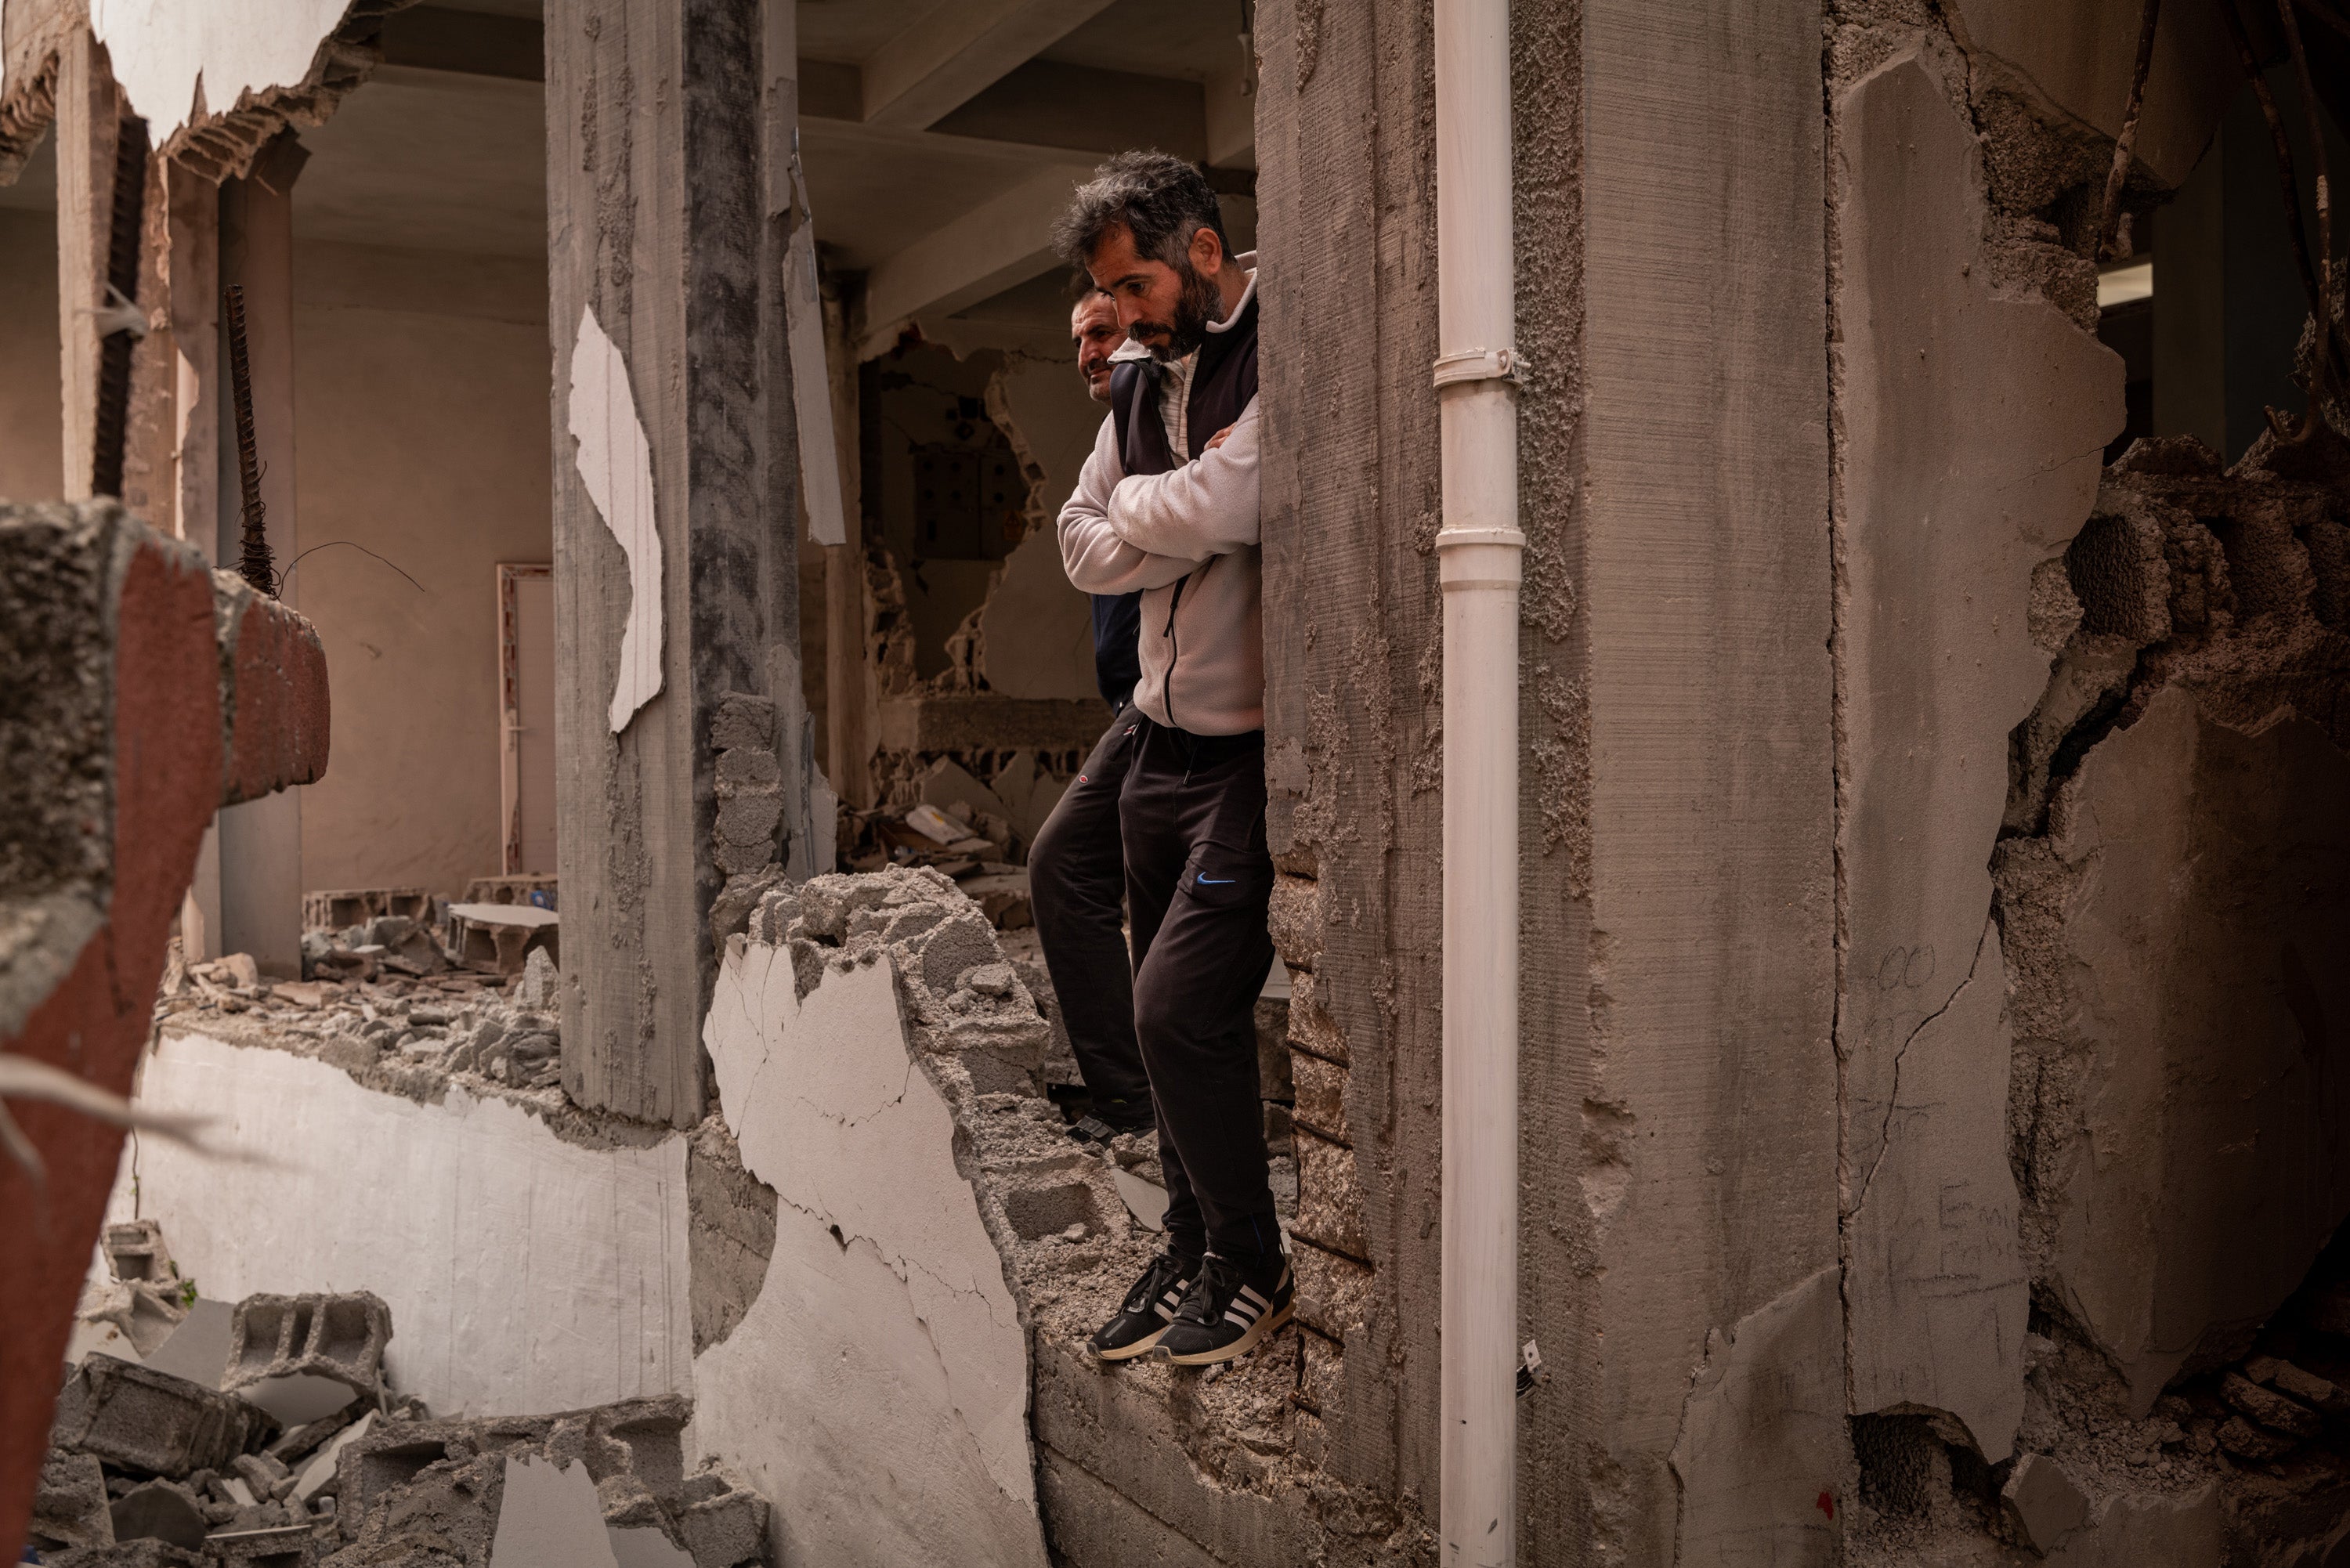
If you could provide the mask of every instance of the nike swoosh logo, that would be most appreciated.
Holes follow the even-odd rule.
[[[1232,878],[1220,879],[1209,878],[1203,877],[1195,878],[1195,882],[1200,885],[1230,885],[1237,880]]]

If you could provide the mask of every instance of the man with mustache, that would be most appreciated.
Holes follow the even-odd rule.
[[[1062,1017],[1092,1106],[1070,1130],[1080,1140],[1101,1140],[1149,1128],[1154,1122],[1149,1084],[1136,1039],[1130,967],[1122,924],[1126,874],[1118,806],[1128,753],[1128,702],[1139,678],[1139,592],[1092,595],[1097,677],[1101,694],[1113,711],[1113,722],[1039,832],[1028,856],[1032,909]],[[1149,356],[1128,338],[1109,296],[1090,289],[1072,309],[1072,328],[1081,376],[1094,400],[1107,405],[1118,362]]]
[[[1141,593],[1140,676],[1122,738],[1128,747],[1119,806],[1133,940],[1135,1025],[1155,1105],[1168,1194],[1167,1243],[1091,1344],[1105,1361],[1156,1353],[1183,1366],[1228,1361],[1253,1350],[1292,1315],[1293,1287],[1267,1177],[1253,1009],[1274,955],[1266,921],[1274,873],[1266,845],[1259,534],[1256,275],[1252,257],[1231,254],[1214,193],[1199,169],[1161,153],[1132,151],[1106,161],[1055,227],[1056,246],[1114,301],[1119,321],[1152,358],[1114,373],[1112,408],[1058,524],[1065,564],[1074,586],[1091,594]]]

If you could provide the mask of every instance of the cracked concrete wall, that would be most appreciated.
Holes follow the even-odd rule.
[[[2005,1458],[2020,1415],[2027,1284],[2018,1253],[2015,1187],[2005,1158],[2004,972],[1987,858],[2006,808],[2008,736],[2044,685],[2048,658],[2032,643],[2027,608],[2036,566],[2057,556],[2091,509],[2103,443],[2122,425],[2122,363],[2050,305],[1995,289],[1984,249],[1988,213],[1977,138],[1927,50],[1898,54],[1837,95],[1839,482],[1843,970],[1837,1023],[1843,1082],[1853,1409],[1862,1413],[1904,1405],[1946,1409],[1961,1418],[1987,1459]]]
[[[893,960],[885,955],[823,971],[803,998],[791,951],[740,938],[730,943],[704,1033],[722,1106],[740,1142],[743,1168],[777,1193],[775,1248],[764,1285],[730,1336],[696,1359],[698,1441],[739,1466],[776,1507],[776,1531],[787,1560],[881,1566],[920,1561],[1042,1565],[1044,1554],[1028,1440],[1026,1338],[972,1187],[955,1167],[957,1131],[946,1100],[916,1062],[900,1013]]]
[[[249,1293],[372,1290],[390,1305],[395,1332],[386,1359],[396,1386],[442,1413],[522,1414],[692,1390],[685,1138],[623,1123],[600,1140],[573,1140],[506,1099],[479,1098],[454,1084],[436,1104],[377,1091],[315,1057],[167,1031],[143,1065],[138,1097],[151,1106],[210,1117],[218,1154],[148,1137],[128,1145],[109,1218],[160,1220],[183,1272],[214,1299],[235,1301]]]
[[[2172,686],[2154,697],[2143,717],[2092,751],[2065,790],[2044,873],[2064,878],[2062,939],[2081,1064],[2064,1111],[2068,1148],[2046,1173],[2058,1210],[2047,1281],[2121,1372],[2141,1413],[2177,1374],[2234,1359],[2255,1327],[2292,1293],[2350,1204],[2350,1085],[2334,1064],[2328,1023],[2350,1012],[2350,760],[2316,723],[2290,716],[2250,736],[2203,716],[2187,691]]]

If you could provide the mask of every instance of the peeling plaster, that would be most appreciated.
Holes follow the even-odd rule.
[[[309,71],[319,47],[342,22],[350,0],[89,0],[92,36],[108,48],[113,76],[149,126],[151,144],[161,146],[194,119],[199,90],[207,114],[234,109],[244,93],[297,86]]]
[[[1027,1422],[1026,1337],[972,1189],[954,1167],[955,1126],[946,1102],[912,1057],[889,960],[826,971],[803,1001],[785,950],[736,939],[722,968],[704,1034],[724,1116],[737,1137],[745,1168],[778,1192],[775,1251],[761,1293],[728,1339],[696,1360],[697,1437],[703,1449],[740,1466],[772,1501],[786,1561],[883,1566],[915,1562],[1040,1565],[1045,1562]]]
[[[584,307],[573,351],[568,424],[577,445],[577,464],[588,494],[626,556],[630,593],[619,650],[609,714],[610,732],[619,734],[638,710],[662,687],[662,557],[658,534],[650,450],[630,387],[627,359],[600,327],[591,307]]]
[[[1846,1080],[1846,1192],[1852,1404],[1858,1414],[1914,1403],[1951,1410],[1993,1462],[2008,1454],[2021,1411],[2026,1280],[2018,1262],[2017,1207],[2003,1126],[2009,1053],[1999,943],[1984,934],[1991,903],[1990,860],[2007,802],[2009,735],[2045,687],[2050,661],[2029,635],[2033,571],[2058,555],[2092,510],[2104,442],[2121,423],[2122,363],[2050,304],[1995,293],[1983,244],[1988,217],[1977,139],[1924,62],[1909,54],[1872,71],[1841,99],[1840,213],[1845,579],[1841,586],[1846,950],[1837,1032]]]

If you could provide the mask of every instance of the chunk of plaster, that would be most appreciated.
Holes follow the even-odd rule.
[[[584,307],[574,346],[568,415],[569,429],[577,443],[577,466],[589,497],[627,556],[630,590],[609,710],[609,727],[616,735],[624,730],[635,712],[662,689],[662,564],[657,527],[650,447],[631,391],[627,361],[593,316],[592,307]]]
[[[506,1459],[503,1497],[490,1555],[490,1568],[619,1568],[595,1484],[583,1464],[556,1465],[532,1456]]]

